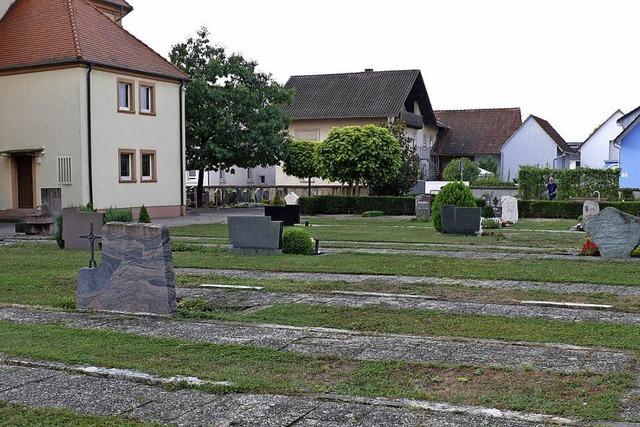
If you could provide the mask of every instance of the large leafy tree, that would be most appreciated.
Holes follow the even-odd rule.
[[[401,147],[398,141],[388,129],[375,125],[351,126],[339,128],[334,128],[318,149],[318,165],[323,178],[348,184],[351,186],[355,185],[359,194],[360,185],[375,181],[384,182],[397,174],[401,166]]]
[[[385,128],[389,130],[398,141],[401,147],[401,166],[397,173],[393,176],[389,177],[385,180],[373,180],[368,183],[369,190],[372,194],[379,195],[397,196],[408,193],[417,183],[420,176],[420,159],[417,150],[415,140],[406,134],[405,125],[402,121],[396,121],[385,125]]]
[[[451,161],[445,168],[443,172],[443,178],[447,181],[460,181],[461,179],[465,181],[474,181],[478,179],[480,171],[477,165],[471,160],[467,158],[459,158]],[[460,173],[462,168],[462,174]]]
[[[206,28],[201,28],[195,37],[188,38],[186,42],[173,46],[170,55],[171,61],[191,78],[186,87],[185,99],[186,117],[186,150],[187,168],[200,171],[197,192],[198,201],[202,200],[204,172],[208,170],[229,170],[234,166],[245,168],[276,165],[284,156],[287,148],[289,119],[280,108],[291,101],[293,94],[274,81],[270,75],[255,71],[258,63],[244,59],[240,54],[226,54],[224,48],[213,45]]]
[[[320,143],[311,141],[293,140],[289,142],[287,154],[282,165],[284,172],[288,175],[303,179],[308,179],[308,196],[311,197],[311,179],[320,175],[318,164],[317,154]]]

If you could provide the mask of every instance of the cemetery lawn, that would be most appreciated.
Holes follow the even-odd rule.
[[[636,325],[570,322],[532,318],[520,318],[485,315],[470,315],[445,313],[434,310],[400,309],[380,306],[369,306],[365,308],[339,307],[299,304],[278,304],[244,314],[217,309],[206,311],[189,309],[196,304],[188,300],[184,300],[178,314],[186,318],[203,318],[219,320],[275,324],[303,327],[310,326],[383,333],[437,336],[451,336],[471,338],[548,343],[562,343],[583,346],[592,346],[633,350],[640,356],[640,328]]]
[[[154,426],[158,424],[145,423],[114,417],[84,415],[65,410],[53,409],[34,409],[12,405],[0,402],[0,425],[5,426],[51,426],[92,427],[121,427]]]
[[[402,362],[375,362],[325,357],[316,357],[255,347],[197,343],[174,339],[144,337],[125,333],[67,328],[56,325],[20,325],[0,322],[0,352],[13,356],[78,364],[140,370],[162,376],[189,375],[212,381],[232,381],[234,386],[202,386],[201,390],[212,392],[242,392],[299,395],[318,393],[333,393],[358,396],[423,399],[570,416],[586,419],[618,419],[620,398],[633,382],[631,373],[603,374],[560,374],[527,370],[510,370],[481,367],[441,366]],[[51,424],[36,422],[50,412],[64,422],[67,414],[47,411],[24,411],[0,405],[0,418],[6,413],[18,421],[35,420],[34,424]],[[125,425],[115,421],[101,425]],[[88,417],[87,424],[91,425],[92,419]]]

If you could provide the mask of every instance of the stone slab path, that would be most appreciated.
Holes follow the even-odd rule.
[[[102,313],[44,311],[26,308],[0,308],[0,321],[28,324],[58,323],[73,328],[107,330],[129,333],[143,336],[164,337],[218,344],[231,344],[261,347],[312,355],[345,357],[360,360],[399,360],[411,362],[511,368],[531,368],[545,371],[571,373],[578,372],[609,373],[627,370],[634,360],[633,356],[621,351],[554,344],[517,343],[488,340],[383,334],[371,334],[323,328],[306,328],[272,325],[212,321],[208,322],[180,321],[147,316],[132,316]]]
[[[437,427],[466,425],[481,426],[529,426],[546,425],[550,423],[573,424],[572,420],[484,408],[401,400],[353,398],[334,396],[300,397],[269,395],[237,394],[215,395],[188,389],[176,391],[169,391],[156,387],[132,383],[125,380],[79,375],[48,369],[0,365],[0,401],[35,408],[60,408],[86,414],[124,417],[153,422],[187,426],[195,425],[238,426],[373,426],[412,426],[427,425]]]
[[[380,275],[328,273],[284,272],[273,272],[256,270],[204,269],[194,268],[176,268],[175,272],[179,274],[203,276],[213,275],[234,278],[260,280],[281,279],[300,281],[324,281],[354,283],[371,282],[397,283],[404,284],[439,285],[462,286],[475,288],[531,290],[540,290],[558,293],[601,293],[622,296],[640,296],[640,286],[627,286],[605,285],[582,283],[564,283],[498,280],[459,279],[418,276],[390,275]]]
[[[382,305],[386,307],[425,310],[434,310],[447,313],[547,319],[552,320],[640,325],[640,314],[619,312],[606,310],[582,309],[500,304],[489,304],[466,302],[457,302],[423,299],[409,297],[349,295],[339,294],[310,294],[278,293],[248,290],[219,289],[205,288],[179,288],[177,292],[178,298],[184,298],[203,299],[219,306],[240,307],[244,309],[264,307],[275,304],[301,304],[320,305],[336,307],[355,307],[359,308]]]

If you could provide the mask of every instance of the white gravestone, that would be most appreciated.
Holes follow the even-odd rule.
[[[296,194],[292,192],[290,192],[284,198],[286,205],[297,205],[299,201],[299,196]]]
[[[583,217],[582,222],[584,223],[591,218],[592,218],[599,214],[600,210],[599,203],[594,201],[586,201],[583,205]]]
[[[503,196],[501,199],[502,212],[501,217],[502,221],[514,223],[518,223],[519,219],[518,205],[518,201],[515,197],[509,196]]]

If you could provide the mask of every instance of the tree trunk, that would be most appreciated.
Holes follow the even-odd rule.
[[[360,181],[357,181],[356,184],[356,192],[358,197],[360,197]]]
[[[308,179],[308,197],[311,198],[312,194],[312,179],[310,176]]]
[[[198,178],[198,182],[196,192],[195,201],[196,209],[203,206],[204,180],[204,176],[205,172],[204,169],[200,169],[202,170],[199,170]]]

